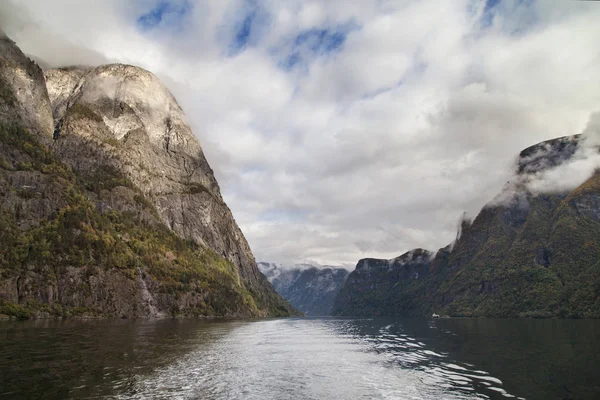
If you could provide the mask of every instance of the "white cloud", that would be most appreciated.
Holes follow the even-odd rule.
[[[544,193],[563,193],[574,189],[583,183],[593,175],[596,171],[600,169],[600,113],[596,113],[592,115],[588,124],[582,133],[582,137],[577,150],[568,161],[554,168],[545,169],[535,174],[526,177],[523,183],[527,190],[535,194]]]
[[[483,0],[440,1],[281,1],[247,2],[236,0],[213,2],[190,1],[183,16],[175,13],[152,29],[140,29],[135,20],[156,6],[158,1],[104,2],[14,0],[1,5],[5,15],[0,20],[5,31],[26,51],[55,63],[96,63],[106,59],[142,65],[162,78],[182,105],[217,175],[224,196],[258,258],[288,264],[310,260],[325,264],[351,264],[366,256],[390,258],[417,246],[435,250],[451,242],[456,234],[456,222],[463,212],[473,215],[498,192],[511,175],[518,151],[539,141],[582,131],[591,113],[600,109],[600,48],[600,7],[590,2],[502,1],[486,13]],[[254,15],[249,36],[235,53],[230,47],[247,18]],[[573,169],[547,178],[558,186],[590,166],[573,164]],[[300,47],[294,40],[298,35],[313,30],[313,41]],[[331,48],[313,48],[322,34]],[[299,63],[283,67],[296,50]],[[175,9],[185,8],[185,2],[177,2]]]

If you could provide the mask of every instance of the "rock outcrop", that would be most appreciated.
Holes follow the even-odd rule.
[[[45,144],[50,143],[53,122],[49,99],[44,81],[43,72],[36,63],[27,58],[13,42],[0,31],[0,95],[4,104],[1,110],[3,120],[12,123],[17,121],[21,124]]]
[[[284,268],[272,263],[259,262],[258,266],[261,271],[273,285],[277,292],[290,302],[293,306],[308,316],[326,316],[331,314],[333,303],[338,293],[349,273],[346,269],[337,267],[325,266],[319,268],[308,264],[299,264],[291,268]]]
[[[171,94],[153,74],[138,67],[114,64],[91,69],[75,68],[47,70],[45,73],[48,91],[59,130],[54,150],[77,171],[88,173],[102,165],[114,167],[126,175],[155,206],[162,221],[180,236],[206,246],[238,266],[240,278],[257,289],[261,287],[261,279],[251,251],[231,212],[221,197],[219,186],[198,142],[186,122],[184,113]],[[100,151],[93,157],[79,157],[89,140],[110,145]]]
[[[517,162],[515,179],[507,184],[499,195],[482,209],[474,221],[463,221],[458,239],[455,243],[439,250],[432,259],[411,268],[399,268],[404,274],[386,272],[386,260],[361,260],[340,292],[334,306],[334,315],[382,315],[429,316],[433,313],[456,316],[520,317],[600,317],[600,180],[598,172],[574,189],[551,188],[544,191],[545,186],[535,185],[545,178],[543,174],[598,155],[598,149],[587,143],[582,136],[576,135],[543,142],[522,151]]]
[[[435,254],[422,249],[415,249],[391,260],[367,258],[359,261],[355,269],[348,277],[345,283],[339,292],[332,307],[332,315],[390,315],[414,308],[412,294],[406,297],[402,294],[406,288],[426,281],[429,276],[431,263]]]
[[[176,315],[213,316],[249,316],[288,315],[295,312],[275,291],[258,269],[248,244],[221,196],[219,187],[198,143],[186,122],[183,112],[171,94],[153,74],[138,67],[116,64],[92,68],[76,67],[48,70],[44,72],[5,37],[0,44],[0,122],[2,146],[0,152],[0,196],[2,237],[0,263],[0,312],[16,315],[73,315],[133,317]]]

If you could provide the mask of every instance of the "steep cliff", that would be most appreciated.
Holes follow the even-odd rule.
[[[2,120],[8,124],[18,123],[29,131],[44,144],[49,144],[53,125],[53,120],[49,100],[42,70],[35,63],[25,56],[13,42],[0,31],[0,94],[3,105],[0,109]]]
[[[175,99],[154,75],[135,66],[110,65],[93,68],[68,68],[46,71],[46,75],[8,39],[3,38],[0,49],[0,138],[2,145],[0,152],[0,223],[2,230],[0,265],[0,312],[22,316],[69,315],[140,317],[173,315],[236,316],[288,315],[294,311],[275,291],[259,272],[247,243],[222,198],[215,178]]]
[[[410,316],[417,305],[413,302],[418,298],[417,294],[424,286],[430,273],[430,266],[435,254],[422,249],[416,249],[390,260],[368,258],[359,260],[355,269],[349,276],[337,295],[332,308],[332,315],[369,315],[373,316],[402,314]]]
[[[580,136],[571,136],[540,143],[521,152],[517,163],[515,179],[507,184],[500,194],[480,212],[473,222],[463,222],[458,240],[452,245],[438,251],[434,259],[423,265],[425,279],[408,283],[406,277],[388,276],[377,273],[374,277],[362,276],[360,272],[363,261],[359,263],[338,296],[333,313],[340,315],[430,315],[434,312],[446,315],[516,317],[600,317],[600,200],[600,174],[596,173],[575,189],[562,189],[560,185],[550,188],[544,182],[543,174],[590,160],[598,156],[598,148]]]
[[[318,268],[314,266],[306,264],[297,265],[292,268],[283,269],[275,264],[260,262],[258,265],[260,269],[274,286],[277,292],[290,302],[297,309],[310,316],[323,316],[330,315],[334,301],[349,273],[347,269],[327,266]]]
[[[207,246],[239,267],[240,277],[253,287],[260,287],[260,276],[250,249],[230,211],[222,199],[218,185],[199,145],[186,122],[183,112],[171,94],[153,74],[134,66],[115,64],[86,70],[78,68],[48,70],[45,74],[48,91],[59,130],[54,151],[78,173],[90,174],[101,166],[114,167],[129,178],[155,206],[162,221],[180,236]],[[81,157],[82,152],[89,153],[93,157]],[[103,146],[89,146],[90,141]]]

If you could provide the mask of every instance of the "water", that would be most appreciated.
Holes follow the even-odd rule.
[[[402,399],[499,399],[516,398],[539,399],[600,399],[600,321],[444,319],[435,320],[401,319],[326,319],[287,319],[251,321],[210,322],[191,320],[130,321],[56,321],[0,322],[0,398],[15,399]]]

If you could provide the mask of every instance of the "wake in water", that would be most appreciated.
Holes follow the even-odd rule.
[[[423,375],[418,377],[423,386],[418,386],[417,389],[423,398],[463,398],[468,399],[497,397],[523,399],[507,392],[504,388],[501,380],[492,376],[488,372],[475,369],[475,365],[447,361],[448,353],[442,352],[438,353],[428,349],[426,344],[402,332],[402,329],[394,324],[389,324],[379,329],[376,335],[367,334],[361,338],[371,345],[371,349],[386,359],[385,363],[392,368],[398,367],[402,370],[422,371]],[[430,324],[430,329],[437,329],[433,320]],[[444,331],[445,334],[454,335],[451,331]]]
[[[216,341],[207,345],[204,337],[197,347],[179,360],[137,380],[127,387],[120,387],[116,399],[172,398],[177,399],[426,399],[470,399],[519,398],[505,391],[501,380],[471,365],[448,359],[448,354],[428,348],[427,344],[412,337],[395,323],[382,326],[377,322],[365,320],[313,319],[273,320],[250,323],[239,323],[232,329],[211,332]]]

